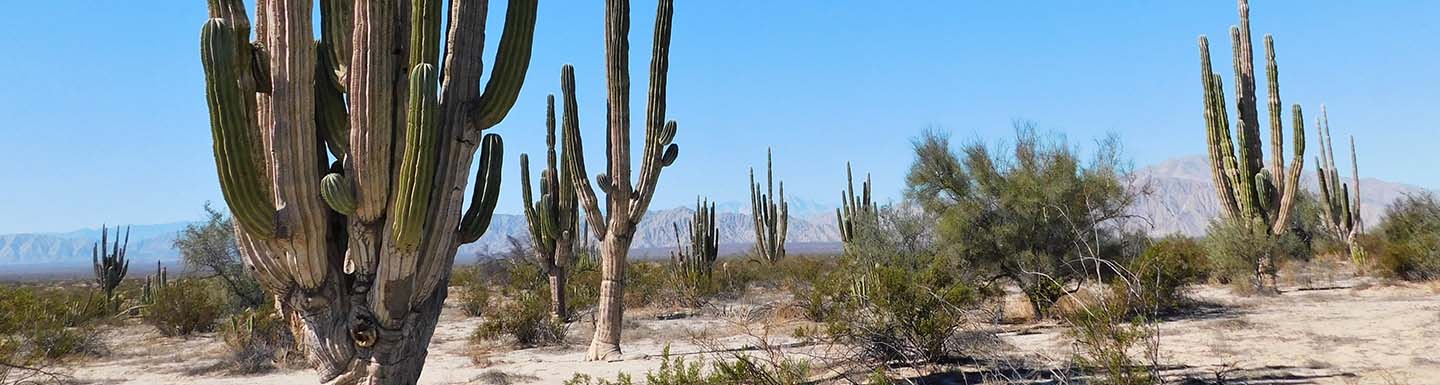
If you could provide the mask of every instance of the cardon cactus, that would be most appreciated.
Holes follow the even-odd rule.
[[[528,154],[522,154],[520,158],[524,212],[528,225],[532,247],[539,261],[546,271],[550,287],[552,317],[562,321],[568,317],[565,305],[566,270],[576,252],[576,236],[583,236],[578,227],[578,203],[574,185],[569,183],[571,154],[567,152],[557,162],[556,141],[556,125],[554,99],[553,94],[547,98],[546,168],[540,173],[540,199],[534,199],[531,186]]]
[[[1302,110],[1298,103],[1292,106],[1294,157],[1287,169],[1283,156],[1283,125],[1273,38],[1265,34],[1268,109],[1270,128],[1270,163],[1268,169],[1264,167],[1256,95],[1248,0],[1238,0],[1240,24],[1231,28],[1236,86],[1236,115],[1235,134],[1232,140],[1221,77],[1212,71],[1207,37],[1201,35],[1199,40],[1210,167],[1223,214],[1227,220],[1239,221],[1257,232],[1273,236],[1283,234],[1289,227],[1289,217],[1295,196],[1300,193],[1298,181],[1303,168],[1305,142]],[[1274,258],[1264,258],[1258,265],[1259,274],[1269,280],[1270,287],[1274,287]]]
[[[681,278],[689,281],[707,279],[712,275],[714,264],[718,257],[718,248],[719,242],[716,218],[715,204],[703,198],[697,198],[695,209],[690,220],[679,223],[672,223],[676,237],[676,251],[671,253],[672,267]]]
[[[869,173],[863,183],[861,193],[857,196],[850,162],[846,163],[847,189],[841,192],[842,207],[836,209],[836,218],[842,241],[848,249],[856,237],[857,232],[866,227],[878,224],[878,209],[871,197],[871,182]]]
[[[679,149],[673,142],[678,127],[675,122],[666,120],[666,94],[674,0],[659,0],[655,23],[644,135],[644,146],[638,178],[632,181],[629,52],[630,9],[628,0],[607,0],[605,7],[605,54],[607,89],[607,110],[606,172],[595,176],[595,183],[605,195],[604,211],[586,170],[579,127],[573,68],[566,64],[562,72],[563,114],[563,150],[571,160],[571,181],[575,186],[590,229],[600,242],[602,278],[595,333],[586,356],[587,360],[602,360],[619,357],[626,258],[636,227],[647,210],[656,189],[662,169],[676,161]]]
[[[1361,212],[1358,166],[1354,137],[1350,136],[1351,180],[1354,186],[1345,184],[1340,176],[1333,151],[1333,142],[1328,122],[1328,113],[1324,105],[1321,105],[1321,117],[1316,120],[1316,128],[1320,133],[1321,149],[1316,171],[1320,191],[1321,217],[1324,227],[1341,242],[1345,243],[1352,259],[1358,266],[1365,262],[1365,251],[1356,238],[1363,232],[1363,222]]]
[[[529,65],[537,0],[510,0],[488,82],[481,86],[488,0],[416,0],[338,1],[305,2],[262,0],[255,9],[255,34],[242,0],[211,0],[200,40],[216,165],[223,195],[234,218],[242,257],[288,318],[298,321],[304,348],[323,383],[413,383],[418,379],[442,304],[456,248],[479,238],[485,231],[498,198],[502,152],[500,136],[481,132],[497,124],[514,105]],[[481,159],[469,208],[462,207],[476,151]]]
[[[783,180],[779,184],[779,195],[775,195],[775,187],[773,175],[773,158],[771,152],[767,148],[766,183],[762,191],[762,186],[755,181],[754,169],[750,168],[750,184],[752,217],[756,241],[754,247],[756,255],[773,264],[784,258],[785,254],[785,241],[787,233],[788,217],[788,206],[785,200]]]
[[[113,243],[109,242],[108,227],[102,226],[102,239],[92,247],[92,261],[97,284],[103,292],[106,303],[113,307],[115,303],[115,290],[127,275],[129,262],[126,258],[130,228],[126,228],[123,244],[120,238],[119,229],[117,225],[116,237]]]
[[[164,290],[168,285],[168,277],[166,268],[158,260],[156,273],[146,278],[144,285],[142,289],[141,303],[147,305],[153,304],[160,291]]]

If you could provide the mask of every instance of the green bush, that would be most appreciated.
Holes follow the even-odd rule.
[[[1273,277],[1276,272],[1279,261],[1290,259],[1308,259],[1308,249],[1292,234],[1287,233],[1278,236],[1270,235],[1266,229],[1253,229],[1235,221],[1223,220],[1212,221],[1203,244],[1210,257],[1210,263],[1214,277],[1222,283],[1227,283],[1243,289],[1252,289],[1260,293],[1273,288],[1273,282],[1268,282],[1267,277]]]
[[[807,378],[810,369],[808,361],[788,360],[773,364],[758,360],[746,355],[737,355],[728,360],[715,360],[710,364],[713,368],[708,374],[704,373],[705,361],[688,362],[682,357],[672,357],[668,344],[662,352],[662,361],[660,367],[646,372],[644,384],[649,385],[730,385],[743,384],[766,385],[797,385],[810,383]],[[624,372],[618,374],[614,381],[582,374],[575,374],[571,379],[564,382],[565,385],[634,385],[634,379]]]
[[[525,291],[517,294],[497,307],[493,313],[488,313],[471,338],[478,340],[495,340],[507,335],[514,339],[513,346],[517,348],[525,348],[563,344],[567,327],[563,320],[556,320],[551,316],[549,299],[547,293],[536,291]]]
[[[993,293],[972,286],[955,273],[959,269],[942,259],[934,259],[931,263],[919,269],[882,265],[868,266],[860,265],[847,268],[850,292],[834,294],[842,303],[840,310],[846,317],[831,317],[826,326],[831,336],[860,347],[862,358],[877,362],[931,362],[952,356],[960,347],[951,344],[952,338],[966,326],[965,313],[986,296]]]
[[[1082,304],[1083,310],[1064,312],[1064,319],[1070,326],[1069,333],[1074,339],[1075,351],[1072,360],[1079,369],[1093,377],[1087,384],[1121,385],[1147,385],[1156,383],[1156,379],[1149,370],[1149,366],[1137,364],[1132,356],[1150,356],[1158,346],[1150,343],[1155,335],[1150,327],[1151,320],[1143,316],[1135,316],[1138,310],[1130,307],[1136,304],[1123,296],[1103,295],[1093,302]],[[1147,354],[1135,354],[1142,350]]]
[[[285,318],[276,312],[273,306],[264,305],[255,309],[250,309],[231,315],[220,327],[220,334],[229,354],[218,366],[232,374],[253,374],[269,372],[276,369],[276,363],[282,363],[301,358],[293,335]]]
[[[0,286],[0,362],[22,367],[41,368],[51,365],[63,358],[79,355],[103,353],[104,348],[93,327],[108,319],[103,298],[87,290],[49,289],[22,287]],[[0,384],[16,378],[32,378],[39,373],[15,367],[0,365]]]
[[[211,286],[204,281],[192,279],[185,279],[175,282],[156,293],[154,303],[148,306],[143,313],[146,322],[154,326],[164,336],[185,336],[197,332],[214,332],[216,320],[222,315],[225,303]]]
[[[1365,248],[1375,259],[1376,266],[1381,273],[1388,276],[1408,280],[1428,280],[1440,278],[1440,204],[1434,195],[1426,193],[1403,197],[1394,202],[1386,209],[1385,218],[1376,230],[1374,239],[1363,239],[1366,243]]]
[[[1209,262],[1204,246],[1198,241],[1192,238],[1181,236],[1169,236],[1155,242],[1137,257],[1127,263],[1126,268],[1130,274],[1122,279],[1115,280],[1113,285],[1117,294],[1122,294],[1131,301],[1140,303],[1145,305],[1146,310],[1167,311],[1176,309],[1182,304],[1185,286],[1205,281],[1209,276]]]

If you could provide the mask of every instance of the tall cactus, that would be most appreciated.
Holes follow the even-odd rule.
[[[754,168],[750,168],[750,184],[752,217],[755,235],[755,251],[756,255],[773,264],[778,262],[785,257],[785,241],[787,233],[788,215],[788,205],[785,199],[783,180],[779,184],[779,195],[775,195],[775,187],[773,175],[773,158],[771,152],[767,147],[766,184],[763,191],[761,185],[755,181]]]
[[[855,239],[857,230],[878,224],[878,210],[871,196],[871,182],[869,173],[862,185],[861,195],[857,196],[851,166],[848,161],[846,165],[847,183],[847,189],[841,192],[842,207],[836,209],[837,224],[840,231],[841,238],[847,249]]]
[[[672,223],[676,237],[676,251],[671,253],[672,265],[677,274],[688,282],[699,279],[709,279],[713,271],[714,264],[718,257],[718,230],[716,226],[716,208],[715,204],[705,199],[697,198],[696,206],[690,220],[680,223]]]
[[[1350,136],[1351,178],[1354,188],[1344,183],[1340,176],[1333,151],[1333,140],[1331,136],[1326,107],[1321,105],[1321,117],[1316,120],[1316,128],[1320,133],[1321,156],[1317,159],[1316,176],[1318,180],[1322,210],[1321,220],[1326,229],[1339,240],[1347,245],[1347,251],[1354,262],[1359,266],[1365,262],[1365,251],[1357,239],[1363,231],[1363,222],[1361,212],[1358,166],[1354,137]]]
[[[319,1],[265,0],[258,0],[253,43],[249,18],[242,0],[209,0],[209,16],[200,37],[216,164],[222,191],[234,218],[242,257],[288,317],[301,323],[300,339],[323,383],[413,383],[418,379],[442,304],[456,248],[479,238],[487,228],[498,197],[503,144],[498,135],[481,133],[503,119],[515,102],[529,65],[538,0],[510,0],[489,81],[481,88],[487,0],[452,0],[444,8],[439,0]],[[471,206],[461,213],[475,151],[481,151]],[[311,21],[318,14],[321,31],[317,34]]]
[[[157,265],[156,274],[146,277],[144,285],[142,289],[141,303],[147,305],[153,304],[155,299],[168,285],[168,277],[166,268],[157,260]]]
[[[567,64],[562,71],[562,91],[564,99],[563,149],[571,159],[571,181],[575,186],[590,229],[601,242],[602,278],[596,330],[586,357],[590,360],[616,359],[621,352],[620,345],[626,258],[637,225],[645,213],[655,192],[662,169],[673,163],[678,155],[678,146],[672,142],[678,129],[675,121],[666,121],[666,91],[674,0],[659,0],[655,23],[644,135],[645,141],[638,178],[632,183],[629,52],[630,5],[628,0],[607,0],[605,7],[605,54],[607,89],[607,111],[606,172],[596,176],[595,182],[606,196],[603,210],[586,171],[579,127],[573,68]]]
[[[118,225],[116,231],[116,237],[113,243],[109,242],[108,227],[102,226],[102,239],[92,247],[92,261],[97,283],[103,292],[106,303],[112,307],[116,305],[114,291],[124,279],[128,272],[129,260],[126,259],[130,229],[126,227],[123,244],[121,239]]]
[[[1270,163],[1268,169],[1264,168],[1256,95],[1248,0],[1238,0],[1240,25],[1231,27],[1236,85],[1236,113],[1235,136],[1232,140],[1222,81],[1211,68],[1208,41],[1203,34],[1199,38],[1206,124],[1211,171],[1225,219],[1240,221],[1257,232],[1271,236],[1283,234],[1288,229],[1289,217],[1295,196],[1300,193],[1298,181],[1303,168],[1305,142],[1302,110],[1299,104],[1292,105],[1294,154],[1288,170],[1283,160],[1283,125],[1273,38],[1265,34],[1267,88],[1270,131]],[[1257,266],[1258,275],[1269,280],[1270,287],[1274,286],[1274,262],[1272,257],[1266,257]]]
[[[540,200],[534,199],[531,187],[528,154],[522,154],[520,158],[524,211],[528,224],[532,246],[549,279],[552,316],[558,320],[565,320],[568,316],[565,304],[566,270],[576,251],[576,237],[581,235],[578,228],[578,205],[574,185],[569,183],[571,154],[566,152],[557,162],[556,141],[556,127],[554,95],[547,97],[546,125],[547,129],[546,144],[546,167],[540,174]]]

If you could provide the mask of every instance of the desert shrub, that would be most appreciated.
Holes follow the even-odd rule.
[[[862,359],[878,362],[930,362],[949,357],[963,347],[952,345],[952,338],[966,326],[965,312],[972,309],[988,293],[962,280],[955,266],[942,259],[933,259],[931,263],[919,269],[885,265],[857,265],[847,268],[850,292],[835,295],[842,303],[840,310],[846,317],[829,317],[827,328],[829,335],[860,347]]]
[[[1080,263],[1087,258],[1118,258],[1107,251],[1124,249],[1115,245],[1127,240],[1119,225],[1131,216],[1129,209],[1136,196],[1129,184],[1129,163],[1122,160],[1119,142],[1113,136],[1101,142],[1088,163],[1081,160],[1081,154],[1059,135],[1042,136],[1030,125],[1017,124],[1014,143],[997,149],[975,141],[962,147],[958,153],[951,150],[948,135],[926,131],[914,144],[916,157],[907,177],[907,196],[917,201],[926,212],[938,214],[937,241],[943,253],[961,258],[970,270],[1007,279],[1024,291],[1036,315],[1043,317],[1064,292],[1055,289],[1084,278],[1086,270]]]
[[[1275,264],[1284,259],[1308,259],[1308,249],[1291,234],[1287,233],[1277,236],[1268,234],[1268,230],[1261,228],[1253,228],[1236,221],[1224,220],[1216,220],[1211,223],[1203,243],[1208,254],[1214,278],[1223,283],[1232,284],[1238,288],[1264,291],[1267,287],[1273,289],[1273,282],[1267,282],[1265,277],[1273,277],[1277,269]]]
[[[490,313],[492,309],[490,305],[490,290],[485,285],[478,283],[471,283],[457,287],[457,294],[459,297],[460,309],[467,315],[473,317],[477,317],[486,315]]]
[[[155,327],[164,336],[185,336],[197,332],[209,332],[214,330],[216,320],[223,314],[224,300],[217,295],[211,286],[202,280],[192,279],[182,279],[157,292],[153,303],[146,308],[143,313],[145,321]]]
[[[1375,244],[1364,246],[1375,257],[1376,266],[1381,273],[1392,277],[1409,280],[1427,280],[1440,278],[1440,203],[1433,194],[1424,193],[1404,197],[1396,200],[1386,210],[1384,219],[1375,232],[1375,239],[1368,241]]]
[[[1135,298],[1129,301],[1151,305],[1154,310],[1165,311],[1177,309],[1183,300],[1185,286],[1205,281],[1209,275],[1209,262],[1204,246],[1198,241],[1192,238],[1181,236],[1169,236],[1155,242],[1137,257],[1127,263],[1126,268],[1131,275],[1123,279],[1112,280],[1116,293]]]
[[[1146,313],[1130,307],[1138,304],[1121,293],[1112,292],[1099,295],[1095,300],[1082,304],[1080,309],[1063,313],[1063,317],[1069,326],[1068,333],[1073,337],[1075,350],[1072,360],[1079,369],[1093,377],[1089,384],[1123,385],[1157,384],[1157,378],[1151,371],[1151,366],[1138,365],[1133,358],[1137,352],[1143,352],[1145,357],[1153,355],[1158,346],[1153,338],[1155,334],[1150,319],[1140,314]]]
[[[668,344],[662,352],[662,361],[658,368],[646,372],[644,383],[648,385],[734,385],[738,384],[757,385],[796,385],[809,383],[806,378],[809,372],[809,363],[801,360],[785,360],[775,365],[743,355],[737,355],[728,360],[718,359],[711,361],[712,370],[708,373],[704,373],[705,361],[688,361],[681,357],[672,357]],[[577,373],[571,379],[564,382],[565,385],[631,385],[635,383],[633,377],[621,371],[614,381]]]
[[[266,301],[266,295],[257,280],[247,272],[241,259],[230,218],[216,210],[207,202],[204,207],[207,217],[206,222],[188,225],[173,242],[173,246],[180,252],[183,261],[190,270],[208,278],[214,278],[222,284],[227,306],[230,313],[260,306]]]
[[[277,368],[277,364],[299,359],[301,355],[297,348],[293,335],[285,318],[279,315],[272,306],[264,305],[258,308],[246,310],[230,316],[220,327],[219,331],[229,354],[213,369],[222,369],[232,374],[253,374],[269,372]]]
[[[678,305],[668,302],[674,299],[665,292],[670,280],[668,269],[662,264],[651,262],[632,262],[627,266],[625,287],[623,300],[625,308],[629,309],[645,307],[658,304],[665,305]]]
[[[104,298],[87,290],[47,289],[28,287],[13,287],[0,285],[0,362],[9,365],[0,365],[0,383],[43,383],[52,380],[43,372],[23,368],[45,368],[64,358],[81,355],[95,355],[104,353],[104,347],[94,330],[94,325],[108,320]]]
[[[553,319],[550,310],[548,294],[538,291],[517,292],[513,297],[496,307],[495,311],[487,315],[472,337],[478,340],[493,340],[506,336],[513,337],[513,347],[525,348],[563,344],[567,327],[563,320]]]

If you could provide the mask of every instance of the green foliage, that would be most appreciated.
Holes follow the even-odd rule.
[[[1055,289],[1081,278],[1086,270],[1078,262],[1090,256],[1116,257],[1107,251],[1119,250],[1127,238],[1116,229],[1118,223],[1129,216],[1128,208],[1135,199],[1127,184],[1128,164],[1122,160],[1117,137],[1103,139],[1089,163],[1082,162],[1077,151],[1060,136],[1042,137],[1031,125],[1017,125],[1013,146],[998,150],[981,143],[970,143],[953,153],[947,135],[928,131],[914,142],[916,158],[907,177],[907,196],[919,202],[926,211],[939,215],[937,233],[940,252],[958,257],[979,274],[1004,277],[1016,283],[1027,294],[1037,315],[1044,316],[1061,292]]]
[[[994,294],[965,282],[955,265],[937,257],[922,267],[912,268],[901,265],[873,265],[847,264],[846,271],[851,287],[849,292],[831,293],[831,297],[842,302],[838,311],[845,317],[828,317],[827,328],[831,336],[858,346],[864,358],[878,362],[929,362],[953,356],[956,347],[950,344],[952,337],[966,326],[965,312],[972,309],[985,295]]]
[[[471,337],[475,340],[493,340],[506,336],[512,337],[514,346],[520,348],[563,344],[566,330],[565,320],[556,318],[551,312],[547,279],[540,265],[531,260],[512,258],[507,260],[506,273],[509,277],[499,291],[499,304],[492,307],[488,303],[490,294],[483,285],[472,282],[466,290],[468,295],[481,295],[474,293],[485,292],[485,304],[476,303],[466,305],[479,307],[485,318]],[[487,307],[491,311],[484,313]]]
[[[1392,203],[1386,210],[1385,218],[1377,229],[1373,246],[1366,246],[1376,258],[1375,262],[1380,272],[1389,276],[1409,280],[1430,280],[1440,278],[1440,203],[1433,194],[1423,193],[1401,198]]]
[[[224,312],[225,303],[223,298],[217,294],[214,287],[201,280],[195,279],[183,279],[154,294],[154,303],[145,308],[143,314],[145,321],[155,327],[164,336],[186,336],[196,332],[207,332],[215,330],[215,324]]]
[[[93,330],[94,325],[107,319],[109,314],[104,297],[82,289],[44,289],[29,287],[0,286],[0,362],[18,366],[36,368],[48,366],[63,358],[84,354],[94,354],[102,351],[103,347]],[[35,377],[38,373],[0,364],[0,383],[8,383],[13,380]]]
[[[737,355],[728,360],[717,359],[711,362],[712,369],[708,374],[704,372],[705,361],[689,362],[682,357],[671,357],[669,345],[663,349],[660,367],[646,372],[644,384],[649,385],[733,385],[737,384],[758,385],[795,385],[806,384],[810,366],[808,362],[799,360],[784,360],[778,363],[772,364],[758,360],[746,355]],[[582,374],[576,374],[564,385],[633,385],[635,380],[629,375],[623,372],[618,374],[614,381]]]
[[[1273,278],[1276,271],[1275,259],[1305,259],[1309,257],[1309,251],[1301,241],[1292,234],[1271,235],[1265,229],[1227,220],[1212,221],[1203,244],[1208,251],[1214,275],[1222,283],[1229,283],[1241,288],[1264,292],[1274,289],[1274,282],[1268,280]]]
[[[1137,310],[1131,306],[1146,306],[1123,296],[1102,296],[1096,302],[1084,304],[1081,310],[1066,313],[1063,318],[1072,327],[1068,330],[1074,339],[1075,349],[1073,360],[1077,367],[1095,378],[1086,383],[1112,385],[1145,385],[1157,383],[1157,379],[1147,366],[1137,364],[1133,358],[1138,350],[1150,353],[1159,346],[1153,344],[1154,330],[1150,329],[1149,319],[1143,316],[1136,316]]]
[[[174,241],[174,246],[180,253],[183,261],[188,268],[205,276],[217,278],[224,285],[229,310],[234,311],[261,306],[266,300],[266,295],[260,285],[247,271],[241,259],[234,234],[234,229],[231,219],[215,209],[207,202],[204,207],[208,219],[202,223],[188,225]]]
[[[1115,293],[1138,297],[1131,301],[1153,305],[1154,310],[1167,311],[1176,309],[1182,305],[1184,288],[1189,285],[1204,282],[1210,274],[1210,263],[1204,246],[1197,240],[1187,237],[1175,235],[1163,238],[1155,242],[1136,258],[1128,262],[1126,268],[1132,276],[1114,280]]]

